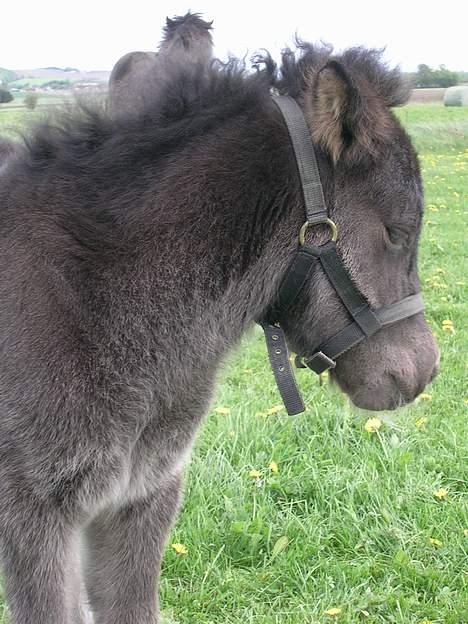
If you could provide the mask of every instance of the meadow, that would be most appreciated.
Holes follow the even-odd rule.
[[[269,366],[261,333],[255,329],[246,336],[221,373],[217,394],[200,434],[187,475],[185,502],[168,544],[162,573],[161,596],[165,624],[463,624],[468,622],[468,397],[466,385],[466,229],[468,189],[468,108],[445,108],[439,104],[408,105],[396,112],[414,140],[420,156],[425,188],[426,208],[419,263],[427,317],[441,349],[441,372],[435,381],[414,404],[399,411],[371,414],[352,408],[345,397],[328,384],[321,385],[310,371],[298,371],[297,377],[308,407],[304,414],[289,418],[281,405]],[[0,134],[8,127],[42,114],[0,110]]]
[[[24,106],[24,101],[29,92],[26,91],[14,92],[14,99],[8,103],[0,105],[0,128],[2,128],[2,134],[9,130],[5,127],[11,125],[11,113],[15,110],[18,114],[20,119],[26,119],[29,113]],[[38,99],[37,102],[38,110],[42,109],[45,113],[45,107],[52,105],[60,105],[66,98],[63,93],[45,92],[34,92]]]

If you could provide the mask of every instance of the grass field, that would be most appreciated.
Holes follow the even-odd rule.
[[[25,98],[29,93],[25,91],[13,93],[14,98],[11,102],[0,105],[0,119],[6,121],[7,118],[4,113],[12,110],[10,109],[16,109],[23,114],[28,114],[28,110],[24,108],[24,102]],[[63,93],[45,92],[36,92],[38,99],[37,105],[39,109],[49,105],[58,105],[66,99]]]
[[[426,194],[426,212],[420,258],[420,268],[429,321],[442,349],[441,374],[414,405],[396,413],[380,413],[382,427],[372,434],[364,428],[370,414],[353,409],[342,395],[327,385],[321,387],[311,372],[299,371],[297,376],[309,409],[302,416],[288,417],[280,406],[261,335],[255,331],[247,337],[222,374],[216,399],[199,437],[187,478],[185,504],[167,548],[162,577],[162,601],[166,624],[393,624],[463,624],[468,622],[468,400],[466,385],[466,280],[466,223],[468,191],[468,108],[445,108],[440,105],[411,105],[397,111],[420,151]],[[0,125],[20,119],[12,113],[0,112]]]
[[[413,89],[410,99],[410,104],[420,104],[422,103],[427,104],[439,102],[443,101],[444,94],[446,89],[444,88],[421,88],[417,89]]]

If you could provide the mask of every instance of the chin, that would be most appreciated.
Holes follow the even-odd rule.
[[[416,394],[403,391],[395,382],[392,376],[389,376],[387,380],[373,386],[363,383],[354,388],[339,379],[335,372],[330,377],[333,382],[337,384],[355,406],[361,409],[371,411],[378,411],[395,410],[410,403],[416,398]]]
[[[357,407],[364,410],[373,411],[395,410],[411,402],[410,400],[406,400],[402,394],[398,392],[391,396],[379,396],[378,390],[374,393],[360,390],[353,394],[348,395],[352,403]]]

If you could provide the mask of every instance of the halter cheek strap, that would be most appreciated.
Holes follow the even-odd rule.
[[[335,359],[384,327],[422,312],[424,307],[420,293],[414,294],[388,306],[372,309],[363,295],[353,282],[336,249],[337,228],[330,219],[324,198],[315,152],[303,114],[296,101],[286,95],[272,98],[285,119],[294,151],[302,186],[307,218],[299,233],[299,246],[283,278],[274,301],[261,322],[265,335],[270,361],[278,388],[288,413],[292,415],[302,412],[305,408],[291,368],[285,336],[280,324],[302,291],[317,263],[321,266],[347,310],[352,322],[318,347],[310,357],[296,358],[296,366],[303,368],[307,366],[319,374],[336,366]],[[327,224],[331,230],[331,241],[316,247],[305,242],[305,234],[308,228],[317,224]]]

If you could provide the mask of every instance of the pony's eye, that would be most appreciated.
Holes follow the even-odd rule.
[[[407,241],[408,237],[406,233],[399,229],[394,227],[384,227],[384,239],[387,246],[392,249],[397,250],[402,249]]]

